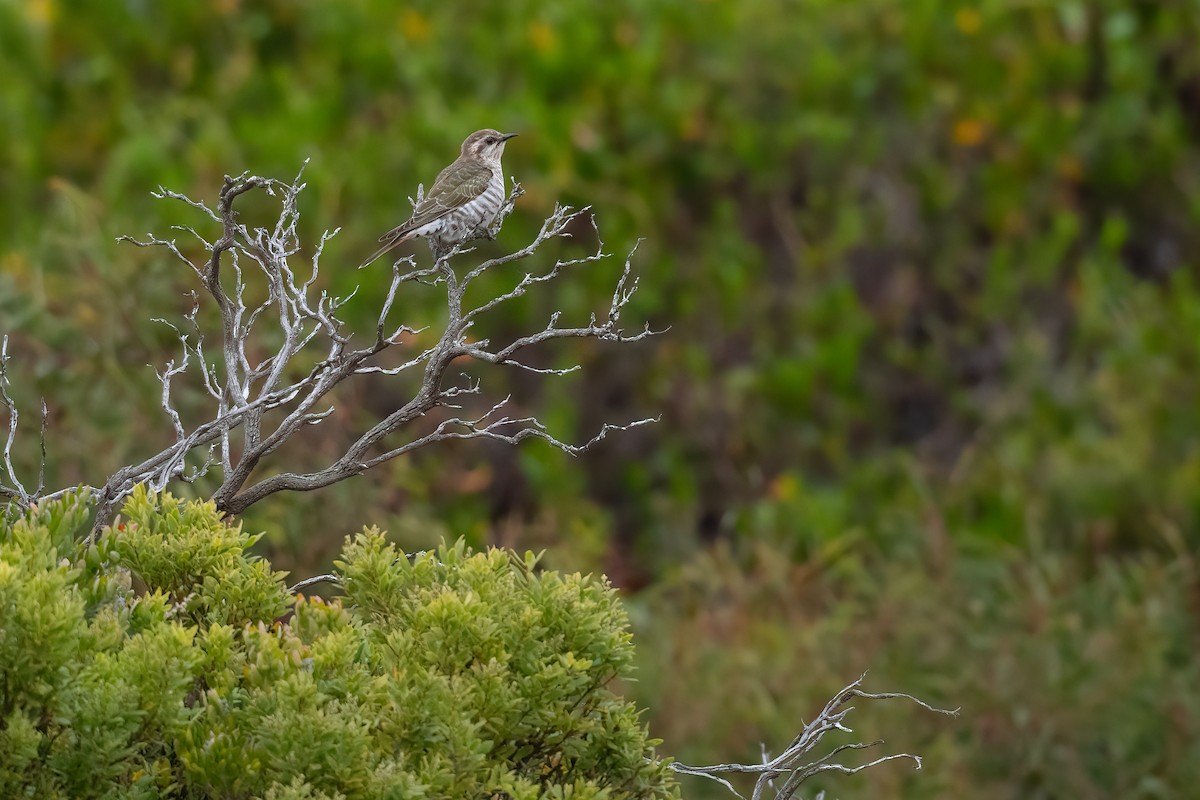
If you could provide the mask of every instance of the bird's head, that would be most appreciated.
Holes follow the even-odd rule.
[[[464,142],[461,149],[462,155],[477,158],[485,161],[499,163],[507,140],[518,135],[514,133],[504,134],[492,129],[484,129],[471,134]]]

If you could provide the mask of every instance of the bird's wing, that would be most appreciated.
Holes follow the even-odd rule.
[[[442,170],[427,194],[417,205],[411,219],[380,237],[381,242],[393,241],[408,233],[440,218],[476,198],[485,191],[492,177],[491,168],[477,161],[460,159]]]

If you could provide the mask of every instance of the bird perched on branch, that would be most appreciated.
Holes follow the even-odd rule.
[[[477,236],[481,229],[491,228],[505,200],[505,191],[501,160],[506,142],[517,134],[502,134],[490,128],[471,133],[463,143],[458,159],[441,171],[426,195],[419,200],[410,219],[381,237],[382,246],[360,265],[360,269],[403,242],[419,237],[427,238],[436,258],[454,246]]]

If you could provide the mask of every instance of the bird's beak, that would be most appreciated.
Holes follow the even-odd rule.
[[[514,133],[509,133],[507,134],[503,134],[500,138],[500,142],[504,142],[519,135],[520,134]]]

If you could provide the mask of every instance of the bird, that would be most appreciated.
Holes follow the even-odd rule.
[[[459,157],[439,173],[429,191],[416,205],[410,219],[380,237],[381,247],[360,265],[359,269],[368,266],[386,252],[407,241],[421,236],[428,241],[436,259],[456,245],[476,236],[481,228],[488,228],[493,224],[506,198],[501,160],[506,142],[518,134],[514,133],[503,134],[493,129],[483,129],[470,134],[462,143]]]

